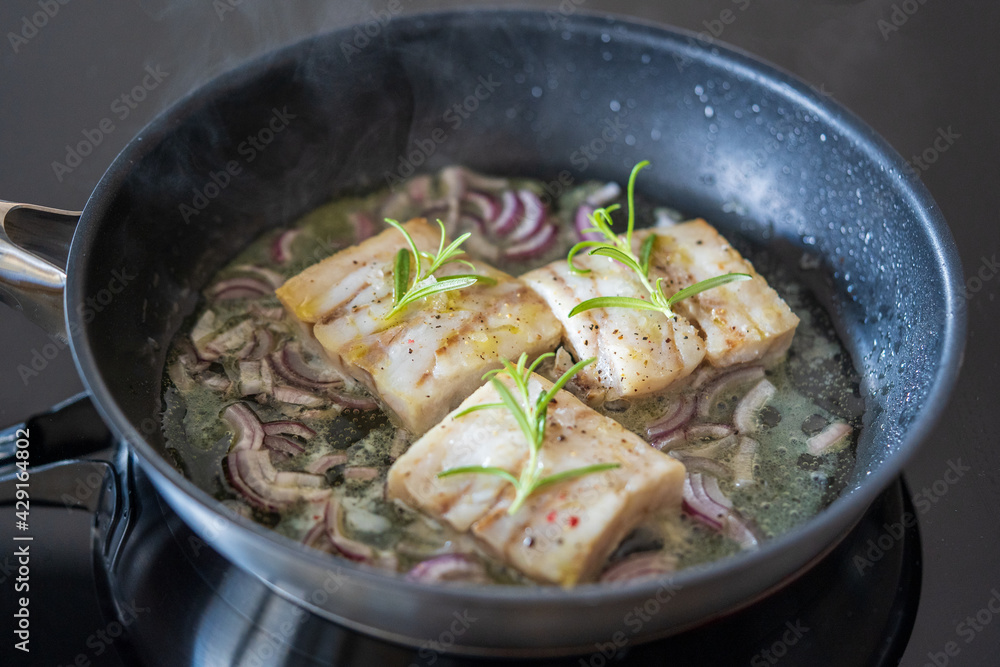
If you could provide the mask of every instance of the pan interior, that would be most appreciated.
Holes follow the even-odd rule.
[[[486,173],[535,177],[548,181],[625,180],[632,165],[646,158],[655,166],[644,175],[643,196],[711,221],[742,247],[759,247],[806,268],[807,284],[830,311],[861,375],[867,410],[850,487],[856,489],[891,458],[898,472],[910,425],[931,406],[956,326],[955,295],[948,292],[954,269],[942,265],[942,222],[921,209],[922,202],[893,158],[877,155],[883,145],[771,71],[763,75],[740,56],[707,52],[682,36],[599,18],[583,17],[551,27],[540,15],[514,12],[483,18],[467,12],[393,22],[363,50],[343,50],[343,33],[307,41],[249,65],[193,94],[148,127],[111,168],[85,212],[85,228],[75,241],[70,267],[71,326],[83,369],[94,391],[110,398],[125,424],[162,456],[165,451],[160,427],[162,363],[170,341],[193,311],[205,282],[243,247],[267,229],[288,224],[331,197],[389,186],[413,173],[458,163]]]

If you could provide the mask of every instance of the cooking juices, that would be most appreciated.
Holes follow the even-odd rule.
[[[559,258],[578,240],[590,212],[622,197],[615,184],[588,183],[546,203],[541,182],[487,178],[451,167],[434,176],[420,176],[390,192],[341,199],[307,214],[294,228],[275,231],[251,244],[216,276],[205,292],[205,302],[173,343],[164,380],[163,430],[174,460],[190,479],[233,509],[290,538],[336,554],[429,581],[529,583],[523,576],[483,552],[474,539],[384,497],[387,469],[415,438],[392,424],[370,396],[323,365],[320,346],[278,302],[273,289],[308,266],[385,228],[384,217],[405,220],[415,216],[442,219],[452,237],[467,230],[474,233],[464,247],[470,254],[515,276]],[[801,320],[786,358],[778,363],[715,369],[706,364],[665,392],[638,400],[605,403],[597,409],[685,463],[688,473],[683,511],[661,511],[629,535],[613,553],[602,579],[621,580],[693,566],[757,547],[760,541],[785,532],[817,513],[840,493],[853,466],[853,446],[863,409],[857,375],[824,310],[793,277],[791,267],[752,247],[747,255]],[[668,225],[676,218],[669,210],[639,206],[638,223]],[[253,488],[260,475],[281,487],[275,497],[261,497]],[[541,369],[551,378],[557,376],[568,355],[563,351]],[[555,529],[525,539],[559,539]]]

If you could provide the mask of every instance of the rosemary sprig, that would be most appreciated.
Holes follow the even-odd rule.
[[[548,391],[541,392],[532,403],[529,393],[529,378],[543,360],[555,354],[549,352],[540,356],[530,365],[526,367],[527,355],[522,353],[516,365],[506,359],[502,360],[504,367],[485,374],[482,379],[490,379],[501,398],[501,402],[475,405],[456,414],[455,419],[483,409],[507,408],[515,418],[530,447],[529,462],[522,468],[519,478],[501,468],[481,466],[467,466],[449,469],[438,473],[437,478],[461,474],[489,474],[503,478],[514,486],[516,494],[507,514],[512,515],[518,511],[528,497],[538,489],[566,480],[619,467],[619,463],[602,463],[585,466],[542,477],[543,467],[538,458],[545,438],[548,405],[555,396],[576,373],[596,359],[581,360],[565,372]],[[517,397],[496,375],[505,371],[514,381]]]
[[[586,233],[599,233],[605,237],[604,241],[591,240],[578,242],[568,253],[567,261],[572,272],[579,274],[590,273],[589,269],[577,268],[572,259],[581,251],[591,248],[588,254],[608,257],[620,262],[633,271],[649,294],[650,300],[621,296],[599,297],[586,300],[576,305],[569,313],[569,318],[592,308],[623,307],[663,312],[668,318],[673,316],[672,306],[679,301],[705,291],[731,282],[751,279],[750,275],[743,273],[730,273],[710,278],[693,284],[668,297],[663,290],[663,278],[657,278],[655,284],[651,284],[648,277],[650,260],[657,235],[651,233],[642,243],[638,256],[631,250],[635,216],[634,195],[635,180],[639,172],[649,164],[648,160],[636,164],[631,173],[627,187],[628,209],[627,231],[623,236],[613,233],[611,213],[619,208],[618,204],[595,210],[590,217],[593,226],[582,231]]]
[[[400,223],[386,217],[386,222],[402,233],[410,249],[402,248],[397,252],[394,263],[394,273],[393,308],[386,314],[385,319],[390,319],[411,303],[432,295],[465,288],[479,282],[490,284],[497,284],[493,278],[476,274],[466,274],[452,275],[438,281],[433,274],[448,263],[459,262],[475,270],[475,265],[459,257],[464,252],[459,248],[472,235],[466,232],[446,247],[446,231],[442,221],[437,221],[441,231],[441,237],[437,254],[433,255],[418,249],[412,237]],[[415,276],[411,284],[411,253],[415,267]],[[431,264],[422,271],[422,259]]]

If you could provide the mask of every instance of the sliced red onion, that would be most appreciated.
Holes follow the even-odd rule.
[[[467,171],[461,167],[446,167],[441,171],[439,179],[442,187],[444,197],[449,198],[461,198],[464,194],[466,190],[467,178]]]
[[[345,479],[369,480],[374,479],[379,476],[379,472],[376,468],[370,467],[354,466],[356,467],[351,467],[345,468],[343,473]]]
[[[712,499],[705,490],[701,473],[695,472],[686,475],[683,494],[683,509],[696,519],[716,530],[721,530],[725,519],[730,514],[730,509]]]
[[[544,254],[552,248],[558,237],[558,229],[556,225],[549,223],[544,226],[533,236],[525,241],[508,246],[503,252],[503,256],[510,261],[522,261],[534,258]]]
[[[201,358],[213,360],[217,359],[223,355],[243,348],[254,336],[254,323],[248,319],[218,334],[201,347],[195,342],[195,347]]]
[[[492,197],[486,194],[474,191],[466,192],[463,199],[474,211],[474,217],[483,223],[494,220],[500,214],[500,207],[497,201]]]
[[[444,215],[442,221],[445,226],[447,233],[452,234],[457,228],[461,213],[460,199],[455,198],[449,198],[446,203]]]
[[[251,314],[260,319],[279,321],[285,318],[285,312],[284,308],[280,306],[272,307],[263,307],[257,303],[253,303],[250,310]]]
[[[845,440],[852,432],[852,427],[843,422],[838,421],[834,421],[821,431],[807,440],[808,451],[815,456],[819,456],[833,449],[835,445],[842,444]]]
[[[171,380],[177,389],[184,391],[196,386],[196,383],[189,373],[187,368],[179,358],[168,367],[168,375]]]
[[[692,389],[699,389],[718,376],[718,373],[710,366],[701,366],[690,376],[692,379],[690,385]]]
[[[577,209],[574,218],[574,227],[580,240],[603,240],[603,235],[598,232],[585,232],[585,230],[592,228],[593,224],[591,220],[591,215],[595,212],[596,208],[588,204],[582,204]]]
[[[207,350],[207,344],[215,337],[217,324],[215,312],[211,310],[206,310],[199,318],[191,331],[190,338],[198,358],[211,361],[218,358],[220,354]]]
[[[676,568],[676,559],[668,554],[658,551],[653,552],[644,552],[631,555],[612,565],[602,573],[599,579],[602,583],[622,583],[666,576],[673,573]]]
[[[273,288],[271,291],[281,286],[285,281],[284,277],[272,269],[252,264],[245,264],[234,267],[235,270],[252,274]]]
[[[690,473],[685,480],[683,507],[685,511],[696,519],[740,544],[743,549],[756,549],[762,537],[752,522],[744,518],[732,507],[732,503],[719,488],[716,480],[704,477],[699,473]]]
[[[343,530],[343,511],[340,503],[335,497],[331,496],[328,502],[325,519],[327,534],[337,551],[346,558],[356,561],[370,561],[375,555],[374,548],[345,536]]]
[[[707,440],[716,440],[724,438],[734,433],[733,427],[723,424],[702,423],[690,426],[688,426],[685,432],[688,441]]]
[[[270,250],[271,257],[273,261],[279,264],[284,264],[288,262],[293,258],[291,247],[292,243],[302,232],[296,229],[284,230],[276,236],[271,245]]]
[[[273,390],[273,395],[276,401],[309,407],[317,407],[326,404],[326,400],[317,395],[297,388],[284,385],[276,385]]]
[[[194,347],[188,340],[182,339],[179,344],[181,351],[176,360],[181,363],[188,372],[193,373],[201,372],[210,366],[210,361],[206,360],[200,359],[197,352]]]
[[[721,400],[721,398],[725,393],[730,392],[738,385],[764,378],[764,369],[760,366],[749,366],[723,372],[704,385],[698,400],[698,414],[702,417],[708,417],[711,412]]]
[[[375,223],[367,213],[359,211],[353,211],[348,214],[348,220],[354,231],[354,242],[358,243],[374,235],[376,228]]]
[[[288,344],[282,351],[282,358],[287,368],[298,378],[304,381],[321,385],[340,385],[344,384],[344,378],[340,373],[330,366],[318,367],[308,362],[303,355],[302,351],[297,344]]]
[[[703,457],[711,459],[718,459],[727,453],[729,449],[735,446],[738,442],[736,434],[732,434],[696,447],[685,447],[682,451],[685,456],[690,456]]]
[[[304,471],[315,474],[322,474],[331,468],[337,465],[345,464],[348,459],[347,455],[342,452],[337,454],[328,454],[321,456],[306,466]]]
[[[729,509],[733,509],[733,502],[724,494],[719,486],[717,477],[702,476],[702,486],[707,496],[713,501],[720,505]]]
[[[206,293],[209,299],[219,301],[246,298],[255,298],[270,294],[274,291],[269,285],[259,279],[247,277],[236,277],[220,281],[209,287]]]
[[[274,334],[268,329],[259,329],[255,331],[253,342],[249,346],[249,351],[245,347],[238,356],[244,359],[255,361],[261,361],[273,349],[274,343]]]
[[[297,387],[316,391],[333,390],[343,385],[344,381],[342,376],[332,368],[320,369],[307,363],[296,345],[290,344],[268,357],[276,373],[288,383]]]
[[[481,232],[484,231],[485,227],[484,221],[476,215],[470,213],[464,212],[459,216],[457,229],[467,230],[471,228]]]
[[[465,243],[464,248],[473,256],[479,259],[492,263],[497,262],[501,256],[501,250],[499,246],[493,242],[484,234],[473,234]]]
[[[231,484],[249,503],[269,511],[279,511],[301,500],[316,501],[329,496],[330,491],[312,486],[304,486],[299,482],[307,482],[306,478],[297,476],[291,477],[286,473],[279,473],[270,462],[270,453],[266,450],[237,449],[231,452],[227,458],[227,476]],[[279,475],[284,475],[279,482]],[[295,473],[300,476],[305,473]]]
[[[326,479],[321,475],[295,471],[282,471],[276,473],[274,480],[275,484],[282,487],[321,488]]]
[[[202,372],[198,377],[199,382],[204,386],[214,391],[226,393],[232,385],[231,381],[226,377],[216,373],[206,372]]]
[[[432,178],[428,175],[422,175],[412,178],[406,185],[406,194],[412,201],[417,203],[425,201],[429,195],[431,190]]]
[[[489,191],[496,192],[509,187],[509,182],[506,178],[484,176],[475,172],[459,167],[458,167],[465,189]]]
[[[759,543],[763,538],[758,529],[754,526],[752,522],[744,518],[734,511],[727,519],[722,533],[727,537],[735,541],[745,550],[752,550],[759,548]]]
[[[649,439],[650,445],[659,450],[668,452],[675,449],[684,447],[687,442],[683,429],[676,429],[667,433]]]
[[[325,522],[325,502],[324,508],[320,510],[321,514],[321,518],[310,528],[302,539],[302,543],[310,547],[326,552],[334,551],[332,543],[328,537]]]
[[[403,429],[397,429],[394,434],[392,441],[389,448],[389,457],[391,461],[394,461],[405,453],[409,446],[410,442],[409,434]]]
[[[261,361],[240,361],[237,366],[238,370],[238,389],[241,396],[255,395],[265,392],[264,381],[261,372]]]
[[[689,395],[681,395],[662,417],[648,425],[647,430],[647,439],[651,440],[659,438],[677,429],[684,427],[694,414],[695,402]]]
[[[380,203],[378,212],[376,218],[381,219],[387,218],[395,219],[408,218],[416,205],[424,203],[422,202],[414,202],[407,191],[401,190],[390,194]]]
[[[301,422],[286,420],[280,420],[261,424],[266,435],[289,435],[301,437],[307,441],[316,435],[315,431]]]
[[[488,232],[495,236],[505,236],[511,233],[517,225],[520,218],[521,206],[521,202],[519,198],[513,191],[507,190],[502,193],[500,200],[501,209],[498,215],[494,219],[486,221],[487,223]]]
[[[295,456],[305,451],[305,447],[289,438],[279,435],[265,435],[263,441],[263,446],[274,452],[280,453],[290,457]]]
[[[587,196],[585,201],[592,206],[597,207],[603,207],[615,200],[621,195],[621,189],[618,183],[614,182],[608,182]]]
[[[689,473],[702,473],[709,476],[730,479],[734,473],[724,464],[714,459],[700,456],[693,456],[682,450],[672,450],[668,454],[682,462]]]
[[[517,195],[520,202],[522,211],[519,222],[511,231],[509,235],[509,242],[518,243],[536,235],[542,227],[545,221],[544,205],[536,194],[528,190],[518,190]]]
[[[256,345],[256,335],[245,342],[242,348],[236,351],[235,355],[237,359],[245,360],[249,357]]]
[[[477,559],[465,554],[453,553],[439,556],[420,562],[407,573],[406,578],[417,582],[435,584],[456,582],[469,583],[489,583],[489,578],[483,564]]]
[[[763,379],[740,400],[733,413],[733,423],[739,433],[746,434],[757,430],[757,415],[766,402],[774,395],[776,389],[768,380]]]
[[[738,448],[732,459],[732,465],[734,476],[734,485],[740,487],[749,485],[755,482],[753,469],[757,451],[759,446],[758,442],[750,437],[740,436]]]
[[[257,450],[261,448],[265,433],[255,412],[242,402],[230,404],[222,413],[222,418],[230,427],[234,431],[236,438],[230,450]]]
[[[353,409],[365,412],[378,409],[379,405],[377,401],[373,398],[368,396],[357,395],[336,391],[327,391],[327,394],[333,402],[342,407],[348,409]]]

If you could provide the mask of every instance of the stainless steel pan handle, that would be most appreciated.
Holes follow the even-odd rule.
[[[82,213],[39,206],[9,202],[0,200],[0,301],[24,313],[27,318],[47,331],[66,338],[64,295],[66,280],[65,269],[70,242]]]

